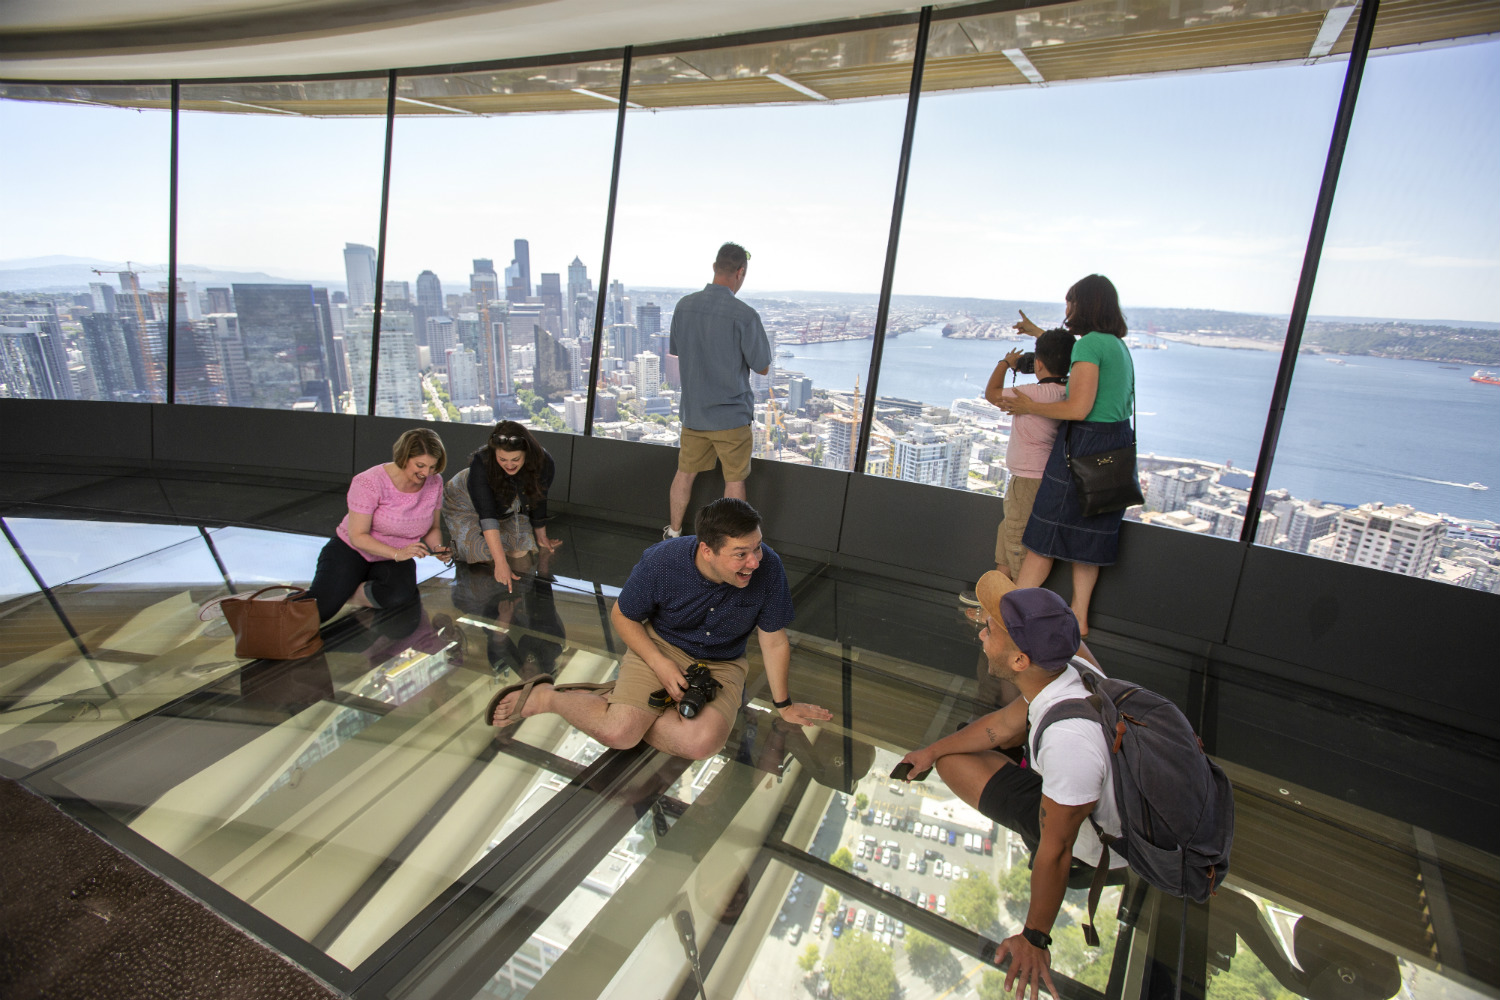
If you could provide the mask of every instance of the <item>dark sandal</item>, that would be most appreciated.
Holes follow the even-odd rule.
[[[615,681],[599,683],[580,683],[554,684],[554,690],[559,692],[574,691],[581,691],[604,695],[611,693],[615,686]]]
[[[553,676],[546,674],[540,674],[523,682],[505,686],[490,699],[484,718],[486,724],[506,728],[522,721],[522,710],[531,692],[538,683],[553,684]],[[495,713],[501,701],[506,697],[519,691],[521,693],[510,715],[505,721],[499,723],[493,722]]]

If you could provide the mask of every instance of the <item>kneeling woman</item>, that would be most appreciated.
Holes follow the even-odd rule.
[[[317,601],[320,621],[328,621],[346,602],[359,607],[391,608],[417,600],[415,559],[433,554],[449,562],[447,550],[442,547],[439,514],[443,492],[442,472],[446,463],[445,449],[438,435],[430,429],[416,428],[403,433],[394,445],[392,462],[370,468],[353,477],[347,496],[348,512],[320,554],[310,591]]]
[[[555,475],[555,462],[527,428],[513,421],[500,421],[492,431],[485,446],[473,453],[469,467],[455,475],[444,492],[443,513],[456,557],[468,563],[494,564],[494,579],[509,589],[517,577],[507,557],[520,558],[534,552],[552,553],[562,542],[549,539],[545,525],[548,518],[547,495]]]

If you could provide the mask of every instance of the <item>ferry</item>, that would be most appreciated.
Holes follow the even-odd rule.
[[[1324,358],[1329,363],[1337,365],[1345,365],[1348,363],[1344,360],[1339,358]]]
[[[1476,370],[1471,377],[1471,381],[1487,384],[1500,385],[1500,373],[1488,370]]]
[[[1489,490],[1488,486],[1475,481],[1468,484],[1468,489],[1479,491]]]

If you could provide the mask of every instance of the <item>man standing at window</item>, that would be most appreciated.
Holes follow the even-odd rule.
[[[669,492],[670,522],[663,533],[664,539],[679,537],[695,476],[721,463],[726,497],[745,499],[752,449],[753,396],[748,377],[751,371],[764,375],[769,372],[772,356],[767,335],[756,310],[735,298],[745,279],[749,255],[739,244],[725,243],[719,250],[713,266],[714,278],[703,290],[683,297],[673,311],[670,333],[670,351],[679,358],[682,389],[680,413],[681,431],[678,468]]]

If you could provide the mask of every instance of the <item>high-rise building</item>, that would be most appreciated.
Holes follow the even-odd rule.
[[[967,432],[940,433],[933,425],[917,421],[909,431],[893,441],[893,477],[906,481],[959,489],[966,489],[972,438]]]
[[[237,309],[238,327],[253,388],[254,406],[265,408],[289,408],[300,399],[316,400],[318,410],[334,413],[333,399],[346,390],[336,364],[328,290],[300,284],[234,284],[233,295]]]
[[[440,364],[448,351],[458,345],[455,328],[455,321],[447,316],[439,316],[428,319],[426,324],[425,345],[429,348],[432,364]]]
[[[563,334],[569,333],[563,306],[563,295],[560,283],[560,275],[556,273],[541,273],[536,296],[540,299],[547,317],[547,328]]]
[[[615,325],[627,323],[626,296],[625,289],[621,281],[617,279],[610,282],[608,290],[605,317],[606,324]]]
[[[1337,531],[1338,517],[1343,508],[1321,505],[1314,501],[1295,503],[1286,527],[1287,546],[1294,551],[1306,553],[1314,541]]]
[[[623,362],[628,362],[645,349],[641,340],[638,328],[631,324],[619,323],[612,325],[609,331],[608,355]]]
[[[383,305],[387,308],[398,307],[403,309],[410,310],[412,304],[411,295],[411,287],[409,282],[398,280],[387,280],[384,282]]]
[[[465,346],[446,351],[445,365],[448,377],[448,389],[451,402],[457,407],[474,405],[480,403],[479,380],[479,372],[476,354]]]
[[[636,324],[644,337],[648,338],[662,333],[661,314],[660,306],[654,303],[645,303],[636,308]]]
[[[233,300],[230,289],[226,287],[209,287],[205,291],[208,302],[207,310],[208,314],[225,314],[234,312]]]
[[[522,324],[531,326],[536,347],[536,360],[533,372],[533,392],[550,403],[562,401],[572,388],[572,370],[574,363],[562,338],[548,331],[535,319],[517,321],[513,315],[513,322],[517,323],[517,329],[525,329]]]
[[[376,272],[376,252],[372,247],[350,243],[346,243],[344,254],[349,303],[352,309],[356,310],[374,305]]]
[[[475,305],[478,306],[492,302],[502,297],[501,287],[491,259],[473,259],[474,270],[470,277],[470,291],[474,297]]]
[[[660,358],[649,350],[634,356],[631,367],[632,378],[639,398],[654,398],[660,394],[661,379]]]
[[[813,397],[813,384],[812,379],[795,373],[788,381],[788,391],[786,407],[790,413],[799,414],[805,412],[808,401]]]
[[[382,329],[379,347],[376,415],[418,420],[426,418],[425,402],[418,364],[418,351],[413,334],[408,331],[389,331]],[[356,411],[363,413],[368,403],[371,342],[370,315],[354,319],[345,335]]]
[[[443,295],[441,282],[437,275],[431,270],[424,270],[419,275],[416,282],[416,300],[419,308],[430,310],[429,315],[437,315],[443,311]]]
[[[516,278],[519,284],[520,302],[532,296],[532,279],[529,250],[529,241],[525,239],[515,239],[514,244],[514,258],[512,262],[516,269]]]
[[[98,398],[119,401],[141,401],[144,370],[136,346],[135,325],[133,320],[114,312],[96,312],[81,318],[82,334],[81,341],[87,362],[94,379]]]
[[[593,286],[587,275],[587,268],[577,256],[567,267],[566,307],[569,334],[576,337],[582,337],[590,335],[592,328],[592,296]],[[578,301],[580,296],[587,296],[589,300],[588,313],[590,317],[588,330],[580,328],[577,319],[579,307]]]
[[[106,283],[91,283],[90,287],[93,311],[97,313],[114,313],[116,309],[116,298],[114,288]]]
[[[1446,533],[1446,527],[1440,518],[1416,510],[1409,505],[1387,506],[1377,502],[1340,512],[1331,557],[1340,561],[1420,578],[1426,577],[1436,556],[1439,543]]]
[[[570,431],[581,434],[585,428],[585,418],[587,411],[587,394],[574,394],[567,395],[564,400],[564,420]]]
[[[198,320],[180,319],[177,324],[174,398],[176,402],[199,405],[227,405],[229,401],[222,357],[217,336],[217,324],[212,320]]]
[[[12,390],[13,395],[65,400],[78,398],[77,390],[69,369],[66,344],[55,303],[50,300],[26,300],[19,308],[0,313],[0,325],[7,329],[6,387],[26,385],[34,390],[23,393]],[[10,372],[17,372],[16,380],[12,381]]]
[[[1205,493],[1209,485],[1209,476],[1189,466],[1150,472],[1146,473],[1145,510],[1164,512],[1186,510],[1190,501]]]
[[[828,421],[828,431],[824,445],[824,451],[821,464],[826,468],[847,471],[852,470],[856,450],[861,418],[860,413],[838,413],[830,414]]]

